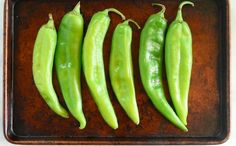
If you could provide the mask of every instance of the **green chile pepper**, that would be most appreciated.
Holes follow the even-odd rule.
[[[33,64],[32,68],[33,72],[33,78],[36,86],[39,92],[50,108],[56,113],[61,116],[65,118],[68,118],[69,116],[67,112],[60,104],[58,100],[57,96],[53,87],[52,78],[52,73],[54,56],[57,40],[57,33],[55,28],[53,19],[51,14],[49,14],[49,21],[41,27],[37,35],[37,36],[34,47],[33,56]]]
[[[194,6],[193,2],[185,1],[180,4],[178,12],[175,21],[172,22],[168,30],[166,38],[165,51],[165,56],[166,70],[169,89],[172,100],[177,113],[182,122],[186,125],[187,125],[188,103],[188,95],[190,83],[192,64],[192,42],[191,31],[187,23],[183,20],[182,15],[182,7],[186,4],[188,4]]]
[[[163,56],[163,49],[165,37],[165,33],[167,26],[167,20],[164,18],[165,6],[160,4],[154,4],[152,5],[157,5],[162,7],[162,10],[156,14],[151,15],[148,19],[141,33],[140,43],[139,60],[140,73],[142,82],[145,90],[147,94],[158,111],[174,124],[176,126],[179,128],[184,131],[188,131],[184,124],[181,121],[175,113],[174,111],[168,103],[166,99],[163,87],[162,78]]]
[[[134,123],[138,125],[139,123],[139,116],[138,109],[136,101],[135,91],[133,77],[133,68],[131,52],[132,33],[132,29],[128,24],[129,22],[133,22],[140,29],[139,25],[135,22],[133,20],[129,19],[117,25],[113,34],[112,40],[112,44],[110,58],[109,70],[111,83],[116,96],[119,102],[123,108],[126,112],[128,116],[132,119]]]
[[[118,125],[117,118],[108,94],[105,76],[103,57],[103,45],[104,39],[110,23],[110,19],[108,13],[109,12],[114,12],[118,14],[123,18],[121,19],[125,19],[125,16],[117,10],[113,8],[109,8],[98,12],[93,15],[90,22],[88,26],[87,32],[84,39],[82,59],[83,61],[83,69],[88,86],[95,101],[102,116],[109,126],[113,128],[113,129],[117,129]]]
[[[81,86],[80,81],[82,54],[81,56],[83,32],[84,23],[82,15],[80,13],[80,3],[78,3],[73,10],[67,13],[62,19],[61,23],[59,27],[58,36],[58,41],[55,56],[55,62],[57,75],[60,87],[65,101],[68,108],[71,113],[80,123],[80,129],[85,128],[86,124],[86,120],[82,108]]]

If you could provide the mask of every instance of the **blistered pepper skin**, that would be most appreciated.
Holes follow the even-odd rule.
[[[127,20],[122,23],[118,24],[114,31],[112,39],[112,44],[110,56],[110,60],[109,69],[111,84],[113,88],[115,94],[118,100],[122,107],[133,122],[138,125],[139,123],[139,114],[136,99],[134,84],[133,75],[133,68],[131,51],[132,35],[132,28],[128,25],[129,21],[133,22],[134,23],[139,27],[135,21],[131,20]]]
[[[91,93],[100,112],[103,118],[109,126],[113,128],[113,129],[117,129],[118,128],[118,124],[116,115],[111,102],[109,96],[106,83],[104,67],[103,56],[103,45],[104,39],[109,27],[110,22],[110,18],[109,17],[108,12],[112,11],[117,13],[121,15],[124,20],[124,16],[117,11],[116,9],[111,8],[109,9],[105,9],[104,11],[100,11],[94,14],[92,17],[90,22],[84,39],[83,50],[82,61],[83,59],[83,69],[85,76],[85,78]]]
[[[166,28],[167,28],[167,21],[164,17],[165,7],[163,6],[164,5],[156,4],[162,6],[163,9],[159,13],[151,15],[148,19],[141,33],[140,44],[139,59],[139,63],[141,79],[142,82],[145,90],[147,94],[158,111],[170,121],[177,127],[184,131],[187,131],[187,129],[175,113],[171,106],[167,102],[163,87],[162,78],[163,59],[164,54],[163,53]]]
[[[172,22],[168,30],[166,38],[165,51],[165,57],[166,71],[169,89],[171,97],[172,100],[176,111],[179,117],[184,124],[187,125],[188,105],[188,95],[189,91],[191,74],[192,66],[192,38],[191,31],[187,23],[183,20],[182,15],[182,7],[186,4],[188,4],[194,6],[193,2],[185,1],[180,4],[178,12],[175,21]]]
[[[56,30],[54,26],[54,22],[51,14],[49,14],[49,19],[48,23],[43,25],[38,32],[34,47],[33,54],[33,64],[32,68],[33,72],[33,78],[36,86],[40,94],[46,102],[51,109],[56,113],[62,117],[66,118],[70,117],[69,116],[66,110],[61,106],[59,102],[55,91],[53,87],[52,78],[52,72],[53,66],[54,56],[57,40],[57,34]]]
[[[63,16],[62,20],[59,27],[58,36],[58,42],[55,55],[55,63],[58,80],[65,102],[69,110],[75,119],[79,121],[80,125],[80,129],[85,128],[86,124],[86,120],[83,112],[82,103],[81,86],[80,79],[82,59],[82,45],[83,33],[84,23],[82,15],[80,13],[80,6],[79,2],[74,9]]]

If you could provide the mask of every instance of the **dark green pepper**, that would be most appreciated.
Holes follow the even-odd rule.
[[[62,19],[59,29],[58,36],[58,40],[55,57],[55,62],[57,75],[61,90],[65,101],[68,108],[71,113],[80,123],[80,129],[83,129],[86,125],[86,120],[82,108],[81,85],[80,81],[81,67],[81,63],[82,59],[81,56],[83,32],[84,23],[82,15],[80,13],[80,3],[78,3],[76,7],[71,11],[66,14]]]
[[[113,34],[112,40],[112,44],[110,58],[109,70],[110,74],[110,78],[113,89],[118,100],[121,105],[126,112],[128,116],[132,119],[134,123],[138,125],[139,123],[139,116],[135,93],[134,83],[133,76],[133,68],[131,52],[132,34],[132,29],[129,25],[129,22],[133,22],[140,29],[139,25],[134,21],[130,19],[129,19],[117,25]]]
[[[55,28],[53,19],[51,14],[49,14],[49,19],[48,23],[43,25],[38,32],[34,47],[33,56],[33,65],[32,69],[33,71],[33,76],[35,84],[39,92],[50,108],[56,113],[61,116],[65,118],[68,118],[69,116],[65,109],[61,106],[58,100],[57,96],[53,87],[52,78],[52,72],[53,66],[54,56],[57,40],[57,33]]]
[[[82,55],[83,63],[83,69],[88,86],[95,101],[102,116],[109,126],[117,130],[118,126],[117,118],[108,94],[105,76],[103,57],[103,45],[104,39],[109,27],[110,22],[110,18],[109,17],[108,12],[114,12],[118,14],[123,18],[121,19],[125,19],[124,15],[122,14],[117,10],[113,8],[108,8],[110,9],[105,9],[104,11],[100,11],[96,13],[92,16],[91,20],[88,26],[87,32],[84,39],[83,50],[83,57]]]
[[[158,111],[161,113],[176,126],[182,130],[187,132],[187,129],[175,113],[174,111],[168,103],[166,99],[163,87],[162,79],[163,57],[163,49],[165,37],[165,33],[167,26],[167,21],[164,17],[165,8],[164,5],[158,4],[154,4],[152,5],[157,5],[162,7],[162,9],[159,13],[151,15],[148,19],[141,33],[140,43],[139,60],[140,73],[142,82],[145,90],[147,94]]]
[[[165,51],[165,57],[166,71],[169,89],[172,100],[177,113],[182,122],[186,125],[187,125],[188,106],[188,95],[190,83],[192,64],[192,40],[191,31],[187,23],[183,20],[182,15],[182,7],[186,4],[188,4],[194,6],[193,2],[185,1],[180,4],[178,12],[175,21],[172,22],[168,30],[166,38]]]

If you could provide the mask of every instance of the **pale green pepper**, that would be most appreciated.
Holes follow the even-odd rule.
[[[85,128],[86,124],[86,120],[83,112],[82,105],[81,85],[80,80],[81,69],[82,59],[81,55],[83,34],[84,23],[82,15],[80,13],[80,3],[78,3],[73,10],[69,12],[63,17],[59,28],[58,35],[58,41],[55,56],[55,63],[59,84],[65,101],[68,108],[71,113],[80,123],[80,129]]]
[[[119,102],[128,115],[132,120],[135,124],[139,125],[139,114],[136,100],[134,84],[133,75],[133,68],[131,51],[132,35],[132,29],[129,25],[129,22],[133,22],[140,30],[140,26],[134,21],[130,19],[129,19],[117,25],[113,34],[112,40],[112,44],[110,58],[109,70],[111,83],[116,96]]]
[[[50,108],[56,113],[61,116],[65,118],[68,118],[69,116],[65,109],[61,106],[58,100],[57,96],[53,87],[52,78],[52,72],[53,66],[54,56],[57,40],[57,33],[55,28],[53,19],[51,14],[49,14],[49,19],[48,23],[43,25],[38,32],[34,47],[33,56],[33,68],[32,66],[33,74],[33,78],[36,86],[39,92]]]
[[[191,73],[192,67],[192,40],[191,31],[187,23],[183,20],[182,15],[182,7],[187,4],[194,6],[193,2],[185,1],[180,4],[178,12],[175,21],[172,22],[167,32],[165,48],[165,57],[166,71],[169,89],[171,97],[172,100],[177,113],[182,122],[186,125],[187,125],[188,106],[188,95],[190,84]]]

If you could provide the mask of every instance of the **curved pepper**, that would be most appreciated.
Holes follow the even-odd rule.
[[[65,101],[68,108],[71,113],[80,123],[80,129],[83,129],[86,125],[86,120],[82,108],[81,85],[80,81],[81,65],[81,55],[82,45],[83,31],[84,23],[82,15],[80,13],[80,3],[78,3],[73,10],[69,12],[63,17],[59,28],[58,35],[58,41],[55,56],[55,62],[57,75],[60,87]]]
[[[114,12],[118,14],[122,17],[123,20],[126,17],[117,10],[113,8],[109,8],[98,12],[93,15],[90,22],[88,26],[87,32],[84,39],[83,49],[83,53],[82,57],[83,61],[83,70],[85,75],[86,81],[93,97],[103,118],[107,123],[108,125],[114,129],[118,129],[118,125],[117,118],[108,94],[105,76],[103,57],[103,45],[104,39],[109,27],[110,22],[110,18],[109,17],[108,12]]]
[[[65,109],[61,106],[58,100],[57,96],[53,87],[52,78],[52,73],[54,56],[57,40],[57,35],[53,19],[51,14],[49,14],[49,21],[41,27],[37,35],[37,37],[34,45],[33,58],[33,64],[32,68],[33,72],[33,78],[36,86],[39,92],[50,108],[56,113],[61,116],[65,118],[68,118],[69,116]]]
[[[167,27],[167,21],[164,17],[165,8],[164,5],[158,4],[154,4],[152,5],[157,5],[162,7],[162,9],[159,13],[151,15],[148,19],[141,33],[140,43],[139,60],[140,73],[142,82],[145,90],[147,94],[158,111],[163,115],[176,126],[182,130],[187,132],[187,129],[175,113],[174,111],[168,103],[166,99],[163,87],[162,78],[163,56],[163,49],[165,36],[165,32]]]
[[[117,25],[113,34],[112,40],[112,44],[110,58],[109,70],[111,83],[112,86],[116,96],[119,102],[128,115],[132,120],[135,124],[139,125],[139,116],[135,93],[134,83],[133,76],[133,68],[131,52],[132,34],[132,29],[129,25],[129,22],[133,22],[140,29],[139,25],[134,21],[130,19],[129,19]]]
[[[187,23],[183,20],[182,15],[182,7],[187,4],[194,6],[193,2],[185,1],[180,4],[178,12],[175,21],[172,22],[168,30],[166,38],[165,51],[165,56],[166,70],[169,89],[172,100],[177,113],[179,117],[185,125],[187,125],[188,105],[188,95],[190,83],[192,64],[192,40],[191,31]]]

